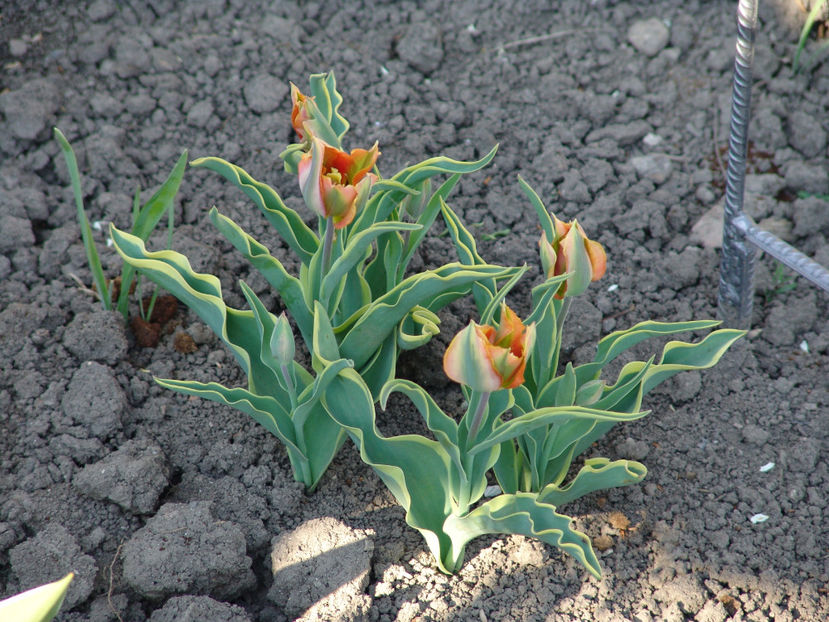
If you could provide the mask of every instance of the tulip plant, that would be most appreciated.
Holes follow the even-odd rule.
[[[601,379],[602,368],[627,349],[650,337],[711,328],[718,322],[641,323],[625,331],[617,331],[600,340],[594,362],[574,367],[570,362],[558,373],[562,330],[570,300],[603,275],[607,266],[604,248],[587,237],[578,222],[564,223],[548,212],[535,192],[521,179],[522,185],[540,218],[544,232],[539,245],[546,280],[532,291],[533,310],[524,322],[501,301],[517,277],[498,291],[491,282],[480,282],[475,292],[483,324],[472,322],[452,339],[444,355],[444,373],[462,386],[468,405],[459,422],[443,411],[423,389],[409,380],[391,380],[382,388],[380,402],[384,409],[392,392],[403,393],[413,402],[434,438],[415,435],[384,437],[377,431],[370,389],[354,370],[342,369],[321,400],[331,415],[354,439],[365,462],[373,467],[406,511],[406,521],[423,535],[441,570],[454,573],[461,566],[466,544],[478,535],[505,533],[532,536],[556,546],[575,557],[593,576],[600,577],[601,569],[588,537],[572,527],[572,518],[558,512],[558,507],[593,491],[637,483],[647,474],[645,466],[635,461],[588,457],[574,477],[565,482],[574,460],[617,423],[643,418],[642,397],[653,387],[680,371],[712,367],[744,331],[726,329],[713,331],[697,343],[669,342],[658,360],[625,364],[612,385]],[[462,261],[470,266],[485,265],[475,249],[474,240],[450,209],[442,212]],[[494,471],[502,493],[482,502],[490,468]],[[491,319],[500,305],[500,320],[495,326]]]
[[[276,191],[233,164],[214,157],[196,159],[190,166],[214,171],[242,190],[257,206],[300,260],[299,275],[291,275],[271,252],[214,207],[208,213],[213,224],[262,275],[278,293],[311,354],[312,371],[295,361],[294,337],[286,315],[276,317],[244,282],[239,283],[250,310],[233,309],[225,304],[218,278],[194,272],[185,256],[172,250],[149,252],[140,238],[112,228],[113,243],[125,261],[188,305],[227,344],[248,377],[248,388],[227,388],[220,384],[168,379],[156,381],[167,388],[230,405],[252,416],[280,439],[287,448],[296,479],[312,491],[346,437],[343,429],[330,417],[320,401],[337,375],[351,367],[367,386],[373,404],[384,384],[393,378],[399,351],[424,344],[439,331],[436,312],[483,280],[493,284],[516,275],[522,270],[486,264],[468,265],[454,262],[407,277],[408,264],[440,210],[452,212],[444,201],[463,174],[479,170],[494,158],[495,148],[481,160],[465,163],[438,156],[408,167],[385,180],[375,167],[380,153],[376,144],[370,149],[343,150],[342,141],[350,125],[338,111],[342,101],[332,73],[311,75],[309,96],[292,84],[292,124],[299,140],[281,154],[286,171],[295,174],[306,205],[317,217],[317,232],[308,226],[298,212],[286,206]],[[446,173],[449,178],[431,193],[431,179]],[[414,212],[414,223],[404,220]]]
[[[343,139],[350,125],[338,111],[342,101],[332,74],[311,75],[309,95],[291,85],[291,123],[297,140],[280,154],[285,170],[296,178],[304,202],[316,219],[316,231],[271,188],[235,165],[218,158],[199,158],[190,165],[216,172],[247,194],[299,259],[299,274],[290,274],[277,257],[214,207],[208,215],[215,226],[278,292],[286,312],[276,316],[243,281],[239,285],[250,309],[227,307],[217,277],[194,272],[185,256],[171,250],[148,252],[142,238],[111,228],[115,247],[128,264],[181,299],[226,343],[247,375],[246,389],[175,379],[156,379],[164,387],[233,406],[250,415],[284,442],[297,479],[312,491],[348,435],[406,512],[406,522],[422,533],[442,572],[453,573],[461,567],[467,543],[482,534],[521,534],[541,539],[574,556],[595,577],[601,568],[588,537],[573,527],[573,519],[559,512],[559,507],[592,491],[639,482],[647,470],[639,462],[595,457],[581,458],[580,469],[568,479],[575,461],[614,425],[643,417],[642,399],[649,390],[680,371],[712,367],[744,332],[716,329],[697,342],[668,341],[658,358],[626,363],[613,381],[602,378],[603,369],[626,350],[648,338],[715,328],[713,320],[666,323],[647,321],[602,338],[593,361],[577,366],[559,363],[563,331],[571,301],[606,273],[606,250],[588,237],[579,222],[558,220],[524,180],[518,179],[541,222],[540,258],[545,280],[531,291],[531,311],[524,321],[506,305],[505,298],[527,269],[490,265],[479,256],[474,238],[445,200],[461,176],[489,164],[495,150],[473,163],[434,157],[383,179],[378,171],[379,148],[344,150]],[[452,339],[444,354],[444,373],[461,387],[467,407],[459,417],[447,412],[416,382],[394,378],[399,351],[421,346],[439,331],[437,310],[471,292],[480,315]],[[415,405],[431,434],[384,437],[376,427],[375,403],[385,409],[393,393],[403,394]],[[411,258],[440,213],[460,260],[416,274],[407,274]],[[296,361],[296,345],[290,315],[310,354],[311,370]],[[484,500],[488,482],[498,481],[497,494]],[[442,173],[449,177],[432,192],[432,180]]]

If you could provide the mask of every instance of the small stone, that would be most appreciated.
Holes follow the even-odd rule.
[[[558,188],[561,198],[567,201],[572,201],[580,203],[586,203],[591,201],[592,196],[579,171],[575,169],[571,169],[564,174],[564,178]]]
[[[245,538],[238,525],[228,521],[217,520],[212,513],[210,502],[193,502],[188,504],[166,503],[124,546],[122,555],[123,563],[123,578],[127,585],[145,598],[156,600],[176,594],[208,594],[221,599],[233,598],[255,585],[255,578],[251,570],[252,561],[246,554]]]
[[[63,339],[64,346],[81,361],[95,360],[113,364],[123,359],[127,351],[127,340],[122,316],[114,311],[99,310],[91,313],[87,312],[79,313],[66,328]]]
[[[35,243],[35,238],[30,221],[26,218],[21,218],[9,215],[2,215],[0,218],[0,253],[11,251],[22,247],[31,246]]]
[[[285,104],[285,100],[289,93],[289,89],[286,83],[282,80],[270,74],[261,74],[250,80],[243,88],[243,94],[248,107],[254,112],[260,114],[266,114],[274,111]]]
[[[5,116],[5,131],[9,131],[16,138],[27,140],[33,140],[46,131],[55,114],[61,105],[61,91],[53,81],[45,78],[39,78],[26,83],[19,89],[0,94],[0,110]]]
[[[627,35],[628,40],[639,52],[651,57],[659,53],[667,44],[670,38],[670,32],[668,28],[662,21],[657,18],[649,18],[651,19],[637,21],[632,24],[628,30]]]
[[[19,544],[9,551],[9,559],[12,572],[17,578],[16,591],[24,591],[56,580],[73,571],[76,575],[68,587],[62,610],[67,611],[86,600],[92,592],[98,568],[93,558],[83,553],[75,538],[62,525],[50,524],[31,538]]]
[[[127,511],[136,514],[149,514],[154,510],[161,494],[169,484],[170,469],[162,449],[154,442],[143,440],[129,440],[116,451],[97,463],[87,466],[73,477],[73,485],[84,494],[95,499],[112,501]]]
[[[829,170],[822,166],[813,166],[799,160],[793,160],[786,163],[783,167],[785,182],[786,186],[795,191],[803,191],[815,194],[825,194],[829,193]]]
[[[793,204],[793,208],[792,212],[795,225],[793,231],[794,235],[806,237],[818,232],[825,232],[829,231],[829,201],[822,198],[813,196],[795,200]]]
[[[136,77],[147,71],[150,68],[151,58],[148,52],[143,39],[130,35],[123,35],[115,45],[116,71],[121,80]]]
[[[788,121],[788,132],[789,144],[807,158],[813,158],[823,153],[827,144],[827,134],[821,125],[821,119],[800,110],[796,110],[790,115]]]
[[[333,619],[342,611],[366,611],[371,598],[363,593],[368,584],[374,543],[367,532],[354,529],[331,517],[308,520],[294,530],[274,537],[271,561],[274,580],[267,598],[282,607],[291,618],[298,617],[313,606],[313,611],[306,614],[309,619]]]
[[[741,431],[743,440],[753,445],[762,446],[768,441],[770,434],[768,431],[754,424],[746,424]]]
[[[595,129],[588,134],[585,139],[585,143],[588,144],[608,138],[612,139],[620,146],[627,146],[635,143],[652,131],[652,127],[647,122],[640,120],[624,124],[611,124]]]
[[[74,373],[61,403],[64,414],[74,421],[83,425],[94,436],[105,439],[114,435],[121,429],[121,414],[127,407],[126,395],[108,367],[93,361],[87,361]]]
[[[668,179],[673,169],[673,165],[671,161],[667,156],[658,154],[650,154],[646,155],[633,157],[630,161],[640,178],[644,178],[649,179],[656,184],[662,184]]]
[[[724,201],[720,201],[703,214],[699,219],[692,227],[689,238],[692,243],[702,246],[704,248],[722,248],[722,235],[724,212]]]
[[[96,22],[108,19],[114,15],[116,10],[116,5],[114,0],[96,0],[88,7],[87,14],[91,20]]]
[[[440,30],[438,26],[431,22],[425,21],[411,24],[397,44],[397,52],[401,59],[406,62],[419,72],[428,75],[439,67],[444,56]]]
[[[206,596],[196,596],[189,595],[170,598],[163,607],[154,611],[150,617],[149,622],[182,622],[187,620],[198,621],[196,620],[219,622],[251,622],[251,619],[242,607],[218,601]]]
[[[24,56],[28,50],[28,44],[23,39],[13,38],[9,40],[9,51],[12,56],[18,58]]]
[[[701,248],[695,246],[688,246],[680,253],[669,252],[664,258],[662,265],[664,269],[662,273],[664,285],[678,291],[686,287],[694,285],[698,282],[700,274],[700,265],[702,254]]]
[[[621,458],[640,461],[646,457],[650,451],[650,447],[647,442],[640,440],[635,440],[629,437],[626,438],[616,445],[616,451],[619,457]]]
[[[188,124],[201,128],[204,128],[213,117],[214,113],[214,108],[212,104],[209,100],[204,100],[195,104],[189,111],[187,115],[187,120]]]

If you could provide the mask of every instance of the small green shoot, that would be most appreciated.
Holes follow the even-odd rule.
[[[813,28],[815,23],[829,0],[817,0],[809,12],[800,34],[793,63],[793,72],[797,73],[799,69],[799,63],[802,51],[805,47],[806,41]],[[824,42],[818,47],[819,51],[829,47],[829,42]]]
[[[168,216],[168,248],[171,246],[174,222],[174,201],[182,180],[187,161],[188,153],[185,149],[172,171],[159,189],[144,205],[140,206],[140,186],[136,188],[133,204],[131,233],[146,242],[153,230],[166,212]],[[75,153],[65,136],[58,128],[54,128],[54,136],[60,147],[66,161],[74,196],[79,224],[86,253],[95,288],[105,310],[113,310],[113,281],[108,282],[104,274],[83,202],[79,170]],[[122,268],[119,294],[114,308],[127,320],[129,303],[129,296],[133,283],[137,284],[135,269],[130,264],[124,264]],[[142,318],[150,316],[157,294],[157,289],[145,314],[142,304],[139,307]]]

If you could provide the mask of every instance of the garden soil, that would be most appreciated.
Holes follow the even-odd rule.
[[[751,330],[715,369],[678,376],[646,398],[649,417],[613,429],[588,455],[640,460],[650,472],[640,485],[593,494],[563,508],[594,541],[604,572],[598,581],[560,550],[524,537],[481,537],[472,543],[458,575],[444,576],[385,488],[348,442],[311,496],[294,483],[285,451],[264,429],[235,410],[161,389],[152,376],[244,385],[245,378],[227,351],[197,317],[182,306],[159,327],[157,346],[140,346],[141,326],[101,309],[93,294],[66,167],[50,130],[59,126],[77,150],[86,204],[108,276],[119,274],[120,259],[105,243],[106,222],[127,229],[136,186],[149,198],[181,155],[223,157],[271,185],[314,224],[278,155],[291,140],[289,80],[303,88],[310,73],[334,70],[351,126],[347,147],[380,145],[383,175],[439,153],[470,160],[500,144],[494,164],[464,178],[448,201],[479,239],[479,252],[492,263],[530,266],[509,304],[526,315],[531,285],[539,282],[538,221],[516,182],[520,173],[561,218],[578,220],[609,251],[609,271],[573,306],[564,347],[567,360],[588,361],[600,336],[646,319],[672,321],[715,317],[719,262],[717,210],[721,209],[735,38],[735,2],[500,1],[291,3],[250,0],[61,2],[5,0],[0,25],[0,591],[6,595],[76,572],[60,621],[509,620],[699,620],[824,620],[829,618],[829,330],[827,296],[763,257],[759,262]],[[757,41],[746,208],[755,220],[829,266],[829,63],[810,42],[803,71],[791,71],[797,36],[765,9]],[[189,256],[196,270],[219,276],[229,305],[245,306],[237,281],[244,279],[275,313],[284,307],[265,282],[212,227],[206,213],[215,204],[296,271],[291,252],[242,193],[209,171],[187,170],[177,204],[173,247]],[[441,333],[426,346],[401,357],[399,375],[419,381],[448,411],[460,412],[461,392],[441,374],[441,355],[451,336],[474,316],[471,301],[460,300],[441,313]],[[424,430],[416,411],[401,397],[377,414],[385,434]],[[418,269],[456,260],[442,223],[437,223],[414,261]],[[646,342],[634,354],[647,358],[660,347]],[[150,247],[164,248],[166,232],[158,232]]]

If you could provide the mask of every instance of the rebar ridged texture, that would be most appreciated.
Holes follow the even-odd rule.
[[[722,258],[719,291],[719,310],[723,320],[730,326],[746,327],[750,324],[753,302],[753,278],[757,251],[733,222],[742,212],[744,192],[748,138],[754,41],[757,22],[757,0],[739,0],[737,19],[738,29],[733,88],[724,216]]]
[[[757,25],[757,0],[739,0],[737,20],[738,28],[731,116],[723,230],[723,243],[718,300],[720,317],[730,326],[746,328],[750,325],[753,303],[754,288],[753,279],[758,247],[823,289],[829,292],[829,270],[773,235],[759,228],[743,211],[748,138],[754,41]]]
[[[743,233],[747,239],[761,250],[772,256],[793,270],[807,278],[825,291],[829,292],[829,270],[804,254],[778,238],[774,235],[760,228],[747,216],[743,214],[735,219],[735,225]]]

